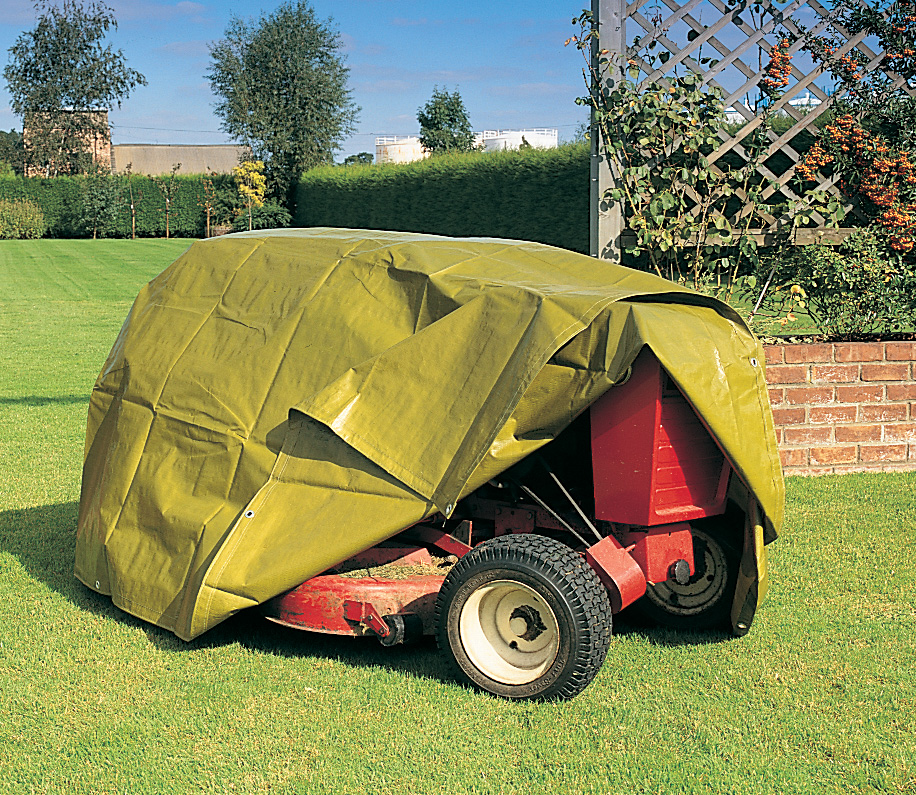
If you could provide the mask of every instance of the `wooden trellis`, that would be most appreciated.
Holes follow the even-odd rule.
[[[676,69],[687,69],[701,76],[703,84],[718,87],[723,93],[725,106],[740,114],[745,124],[733,134],[720,130],[721,143],[707,159],[715,171],[725,156],[736,156],[745,163],[753,161],[742,142],[761,125],[762,120],[743,100],[755,96],[772,48],[786,32],[795,37],[787,54],[803,56],[806,37],[839,34],[845,41],[833,57],[838,58],[854,51],[865,56],[867,73],[884,67],[885,53],[866,40],[866,33],[850,35],[837,20],[838,12],[825,7],[819,0],[793,0],[782,7],[771,0],[739,0],[733,7],[722,0],[639,0],[592,0],[592,14],[598,25],[599,42],[594,45],[593,54],[600,48],[622,56],[616,62],[634,61],[643,69],[642,83],[662,82]],[[833,106],[838,95],[830,95],[815,82],[823,73],[822,65],[813,61],[807,69],[804,57],[792,58],[791,80],[783,95],[771,107],[769,112],[785,114],[795,122],[781,135],[767,128],[768,147],[754,165],[759,176],[776,184],[765,189],[763,200],[799,199],[791,181],[801,156],[789,143],[813,124],[819,115]],[[598,156],[596,139],[593,135],[591,254],[616,260],[627,235],[620,205],[606,206],[600,200],[613,181],[607,162]],[[826,229],[824,217],[814,216],[819,226],[800,231],[799,242],[842,239],[851,229]],[[671,55],[662,69],[654,69],[639,55],[651,41]],[[779,219],[765,214],[755,236],[764,245],[776,237]],[[791,103],[805,93],[818,102],[815,112],[807,112]],[[835,177],[820,176],[817,188],[839,196]],[[785,167],[775,171],[768,163],[778,152]],[[747,203],[729,219],[734,223],[751,210]],[[711,65],[701,65],[701,55],[717,59]],[[847,206],[847,214],[856,215],[855,206]],[[888,71],[889,78],[903,82]],[[632,45],[638,36],[638,48]]]

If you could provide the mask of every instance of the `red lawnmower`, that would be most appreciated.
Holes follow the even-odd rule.
[[[571,698],[588,685],[600,669],[610,644],[613,614],[632,604],[658,622],[685,629],[726,628],[734,600],[745,515],[726,498],[732,467],[697,414],[646,347],[633,364],[626,378],[597,401],[553,442],[465,498],[447,521],[440,515],[412,527],[264,604],[267,617],[285,626],[340,635],[375,635],[386,647],[433,633],[459,678],[476,687],[507,698]]]

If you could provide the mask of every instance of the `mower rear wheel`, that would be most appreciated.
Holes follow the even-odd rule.
[[[725,628],[730,613],[738,575],[739,555],[731,546],[724,542],[719,534],[692,526],[694,561],[694,573],[683,586],[672,579],[661,583],[649,584],[645,596],[633,606],[654,622],[680,630],[702,630],[714,628]]]
[[[492,694],[513,699],[568,699],[576,695],[590,683],[604,663],[611,637],[611,606],[607,591],[581,556],[559,541],[537,535],[522,534],[498,537],[484,542],[460,559],[445,579],[437,600],[437,637],[439,646],[460,680]]]

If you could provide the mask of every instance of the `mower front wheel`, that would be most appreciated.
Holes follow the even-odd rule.
[[[569,547],[553,539],[536,535],[521,534],[498,537],[484,542],[460,559],[445,579],[437,600],[437,637],[439,646],[459,678],[474,687],[508,699],[571,699],[590,683],[604,663],[611,636],[611,605],[606,590],[588,564]]]

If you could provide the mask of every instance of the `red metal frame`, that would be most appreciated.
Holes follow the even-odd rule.
[[[644,349],[634,362],[627,382],[610,390],[590,408],[592,451],[596,519],[647,527],[683,522],[720,514],[724,511],[730,468],[724,455],[696,413],[648,349]]]
[[[398,580],[332,575],[319,575],[308,580],[296,588],[267,602],[263,608],[265,615],[274,622],[298,629],[306,629],[340,635],[388,635],[386,626],[384,630],[379,627],[379,620],[385,615],[412,614],[421,617],[424,634],[434,634],[435,599],[444,580],[443,576],[417,576]]]

